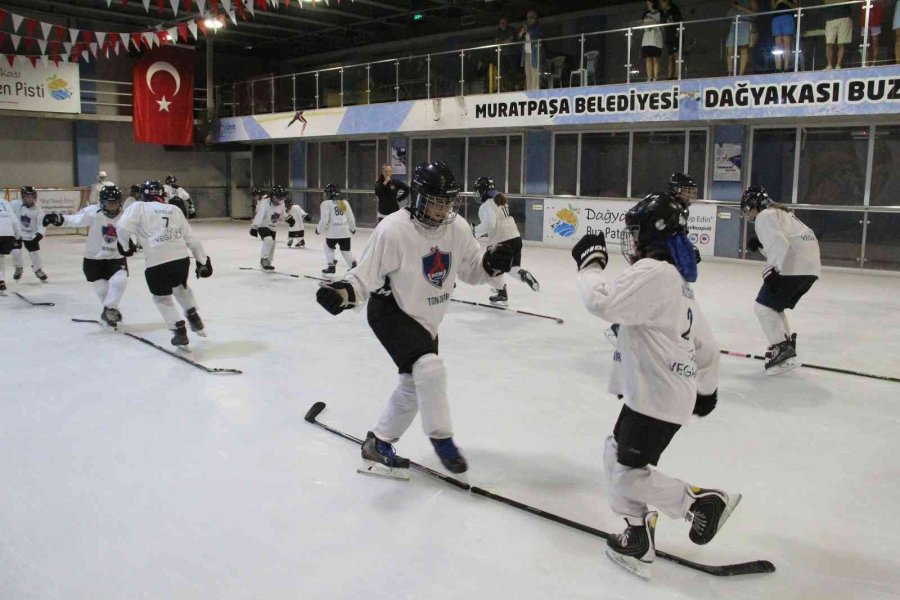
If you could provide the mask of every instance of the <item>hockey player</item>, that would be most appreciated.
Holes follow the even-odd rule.
[[[417,413],[421,411],[422,425],[444,467],[455,474],[465,472],[469,466],[454,442],[447,392],[447,377],[443,361],[438,355],[438,328],[446,311],[457,277],[471,284],[488,283],[491,278],[509,270],[514,252],[509,246],[498,244],[482,252],[465,220],[457,218],[459,190],[454,175],[443,162],[418,164],[412,176],[413,203],[407,207],[386,217],[377,227],[357,266],[342,279],[322,284],[317,293],[317,301],[332,314],[363,305],[368,298],[367,314],[369,325],[399,369],[399,382],[382,414],[363,444],[362,455],[368,473],[408,479],[409,460],[396,456],[393,446],[410,426]]]
[[[818,241],[813,231],[782,205],[774,203],[762,187],[750,186],[745,192],[741,200],[741,213],[755,224],[756,235],[748,240],[747,249],[752,252],[762,252],[766,258],[766,268],[763,274],[763,284],[756,298],[755,312],[769,344],[765,366],[766,374],[773,375],[795,368],[801,364],[796,359],[796,334],[792,333],[784,310],[794,309],[799,300],[808,292],[821,273],[821,265]]]
[[[687,238],[687,211],[683,204],[666,193],[650,194],[626,213],[623,249],[630,266],[611,282],[602,276],[608,257],[603,234],[586,234],[571,251],[578,267],[578,291],[585,306],[592,314],[621,324],[609,390],[625,399],[611,437],[606,438],[604,464],[611,509],[626,520],[625,532],[609,537],[607,553],[614,562],[647,579],[655,555],[654,537],[658,513],[647,506],[653,506],[673,518],[691,520],[690,540],[700,545],[711,541],[740,501],[741,495],[696,487],[662,473],[654,468],[676,432],[692,415],[707,416],[717,404],[718,370],[718,351],[689,284],[697,272],[692,247]]]
[[[40,254],[40,241],[44,238],[45,228],[43,221],[44,212],[37,203],[37,192],[33,186],[23,186],[20,191],[20,197],[11,203],[12,210],[19,220],[21,235],[21,240],[17,243],[12,252],[12,257],[15,269],[13,279],[18,280],[23,276],[24,264],[22,247],[29,252],[34,274],[41,282],[46,282],[48,278],[42,269],[42,262]]]
[[[275,228],[279,222],[287,221],[289,226],[294,219],[289,217],[284,203],[287,193],[283,186],[275,185],[268,196],[264,196],[257,204],[256,215],[251,225],[250,235],[261,239],[262,243],[260,263],[263,270],[270,271],[275,269],[272,262],[274,256],[276,233]]]
[[[335,274],[337,262],[335,255],[335,248],[339,246],[343,258],[348,267],[352,269],[357,265],[356,259],[351,251],[351,235],[355,234],[356,228],[355,218],[352,209],[344,198],[338,186],[330,182],[324,189],[325,200],[320,204],[320,220],[316,227],[316,235],[325,233],[326,241],[324,250],[326,259],[326,268],[322,270],[322,274]]]
[[[685,206],[689,207],[698,198],[698,186],[694,178],[687,174],[675,172],[671,174],[667,185],[669,193],[681,201]]]
[[[474,187],[482,203],[478,212],[480,224],[474,228],[475,237],[489,246],[496,243],[502,243],[514,249],[512,268],[509,272],[513,276],[517,277],[534,291],[539,291],[539,284],[531,273],[521,268],[522,240],[514,219],[510,214],[506,196],[496,190],[493,178],[481,177],[474,182]],[[489,299],[490,303],[505,305],[508,301],[508,293],[502,274],[492,282],[495,292]]]
[[[196,215],[194,204],[189,194],[184,188],[179,186],[175,175],[168,175],[163,186],[164,195],[167,203],[172,204],[179,207],[188,219],[193,219]]]
[[[61,227],[80,228],[88,228],[88,232],[83,263],[83,271],[87,281],[91,283],[103,307],[100,319],[102,324],[116,328],[123,318],[118,307],[126,288],[129,274],[126,260],[118,250],[117,224],[123,211],[123,203],[120,190],[115,186],[105,186],[100,191],[99,205],[89,205],[76,214],[67,216],[57,213],[49,213],[44,217],[43,224]]]
[[[173,299],[178,301],[192,330],[201,336],[205,336],[204,325],[197,311],[195,298],[188,284],[190,266],[189,249],[196,261],[195,273],[198,278],[210,277],[213,272],[210,258],[206,254],[200,241],[195,236],[184,214],[176,207],[165,203],[162,189],[158,181],[148,180],[142,187],[142,202],[133,204],[120,218],[117,229],[119,252],[125,256],[130,256],[135,252],[129,240],[135,236],[145,249],[145,277],[154,302],[173,334],[172,344],[181,349],[189,344],[185,322],[180,318]]]
[[[309,220],[309,216],[299,205],[295,204],[290,197],[286,197],[284,202],[288,217],[287,220],[289,227],[289,238],[287,243],[288,247],[293,247],[296,240],[296,248],[305,248],[305,237],[304,222]]]
[[[0,293],[5,292],[7,288],[5,281],[6,256],[10,254],[17,243],[21,243],[21,230],[18,217],[15,215],[9,202],[4,199],[0,198]]]

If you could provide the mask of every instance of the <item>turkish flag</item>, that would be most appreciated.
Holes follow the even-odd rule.
[[[135,64],[133,70],[133,107],[134,137],[137,142],[185,146],[193,144],[194,67],[194,51],[167,46],[145,52]]]

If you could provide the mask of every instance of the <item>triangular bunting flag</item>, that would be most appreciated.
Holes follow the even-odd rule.
[[[99,48],[98,44],[95,42],[89,44],[89,48],[91,53],[96,60],[98,54]]]
[[[213,14],[216,18],[219,14],[219,0],[210,0],[212,4]]]
[[[205,13],[206,9],[206,0],[196,0],[198,13],[199,11],[201,15]]]
[[[196,40],[198,39],[197,30],[197,23],[194,21],[192,21],[187,24],[187,27],[194,39]]]
[[[51,57],[52,63],[53,61],[56,66],[58,66],[61,59],[62,58],[58,55],[55,55]]]
[[[186,12],[190,12],[192,9],[192,0],[183,0],[183,10]]]
[[[229,10],[227,11],[226,11],[233,24],[237,25],[237,18],[236,14],[234,10]]]
[[[180,23],[177,27],[178,36],[176,40],[187,42],[188,40],[188,27],[186,23]]]
[[[0,32],[0,46],[2,46],[8,38],[9,34],[5,32],[1,31]]]
[[[246,12],[245,11],[244,4],[243,0],[236,0],[236,7],[238,16],[243,20],[247,20]]]
[[[223,9],[226,13],[228,13],[232,11],[232,7],[231,0],[219,0]]]
[[[63,47],[65,48],[66,54],[70,54],[72,50],[73,44],[69,42],[63,42]]]
[[[178,43],[178,26],[171,28],[167,30],[167,43],[174,44]]]
[[[86,44],[90,44],[90,43],[95,41],[94,32],[92,31],[86,30],[82,32],[82,42]]]
[[[14,67],[15,59],[15,55],[5,55],[6,59],[9,64],[11,68]]]
[[[34,68],[36,68],[38,57],[36,56],[29,56],[28,58]]]
[[[66,30],[64,27],[60,26],[53,26],[53,30],[56,34],[57,38],[61,41],[65,39],[66,35]]]
[[[157,0],[157,11],[158,13],[162,13],[164,9],[164,0]]]
[[[251,15],[251,16],[255,17],[255,9],[254,0],[240,0],[241,3],[244,4],[249,11]]]
[[[148,49],[153,47],[153,43],[156,38],[156,34],[152,32],[146,32],[142,34],[144,42]]]
[[[97,41],[101,46],[105,43],[107,35],[107,33],[105,32],[95,32],[95,36]]]
[[[142,38],[140,33],[131,33],[130,38],[131,42],[135,49],[136,50],[140,50]],[[126,50],[128,47],[126,44]]]
[[[170,0],[171,7],[175,16],[177,16],[179,9],[180,0]]]
[[[121,41],[117,39],[118,40],[114,40],[111,44],[115,53],[117,57],[119,53],[119,48],[121,44]]]
[[[41,56],[41,60],[42,64],[44,67],[48,67],[49,65],[49,58],[46,56]]]
[[[196,21],[194,25],[198,26],[204,35],[208,35],[208,29],[206,25],[205,20],[201,18]]]
[[[13,34],[10,34],[9,37],[13,46],[13,49],[17,51],[18,49],[21,38],[21,36]]]
[[[143,5],[145,9],[145,11],[149,12],[150,0],[143,0]]]
[[[119,33],[118,36],[120,40],[126,51],[128,50],[130,41],[131,39],[130,34],[126,33]]]
[[[81,54],[81,56],[84,60],[86,62],[90,62],[90,55],[88,51],[89,50],[83,50]]]
[[[40,48],[41,52],[42,55],[46,54],[48,42],[45,40],[37,40],[37,42]]]
[[[26,52],[30,53],[33,49],[35,43],[35,39],[30,37],[25,37],[24,40],[24,48]]]
[[[12,13],[10,13],[12,19],[13,29],[13,33],[17,32],[24,18],[23,16]]]
[[[30,37],[34,37],[35,32],[38,24],[38,21],[31,19],[26,19],[26,34]]]
[[[44,40],[49,40],[50,36],[52,32],[53,26],[52,24],[42,22],[40,23]]]
[[[6,17],[9,13],[6,11],[2,9],[0,9],[0,26],[2,26],[6,18]]]
[[[80,30],[76,29],[69,29],[69,36],[70,40],[73,44],[76,42],[80,32]]]

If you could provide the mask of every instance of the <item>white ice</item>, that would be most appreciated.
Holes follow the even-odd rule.
[[[688,542],[688,523],[659,518],[657,548],[712,565],[767,558],[778,566],[776,574],[718,579],[657,559],[651,582],[643,582],[606,559],[603,540],[451,487],[415,472],[408,482],[362,477],[355,445],[303,420],[314,401],[328,403],[320,421],[361,438],[375,421],[396,381],[395,368],[367,327],[364,312],[329,316],[313,301],[317,282],[238,269],[258,265],[259,245],[243,224],[220,222],[196,225],[216,269],[208,281],[191,278],[210,337],[192,337],[193,359],[210,366],[240,368],[243,376],[211,376],[124,336],[69,321],[71,317],[98,318],[100,306],[81,272],[82,237],[49,237],[44,244],[46,285],[27,272],[0,302],[0,598],[5,600],[248,599],[413,599],[504,598],[528,599],[787,598],[900,598],[900,529],[893,511],[900,503],[900,384],[806,369],[767,379],[758,360],[722,356],[719,408],[709,417],[681,429],[659,465],[665,471],[695,484],[744,493],[743,502],[714,542],[701,548]],[[526,246],[523,263],[542,283],[539,294],[510,281],[510,306],[562,317],[566,324],[453,303],[441,330],[441,353],[448,366],[456,439],[471,461],[468,482],[608,532],[623,527],[607,506],[602,473],[602,449],[621,404],[604,392],[612,357],[603,322],[584,311],[575,294],[575,266],[566,251]],[[900,377],[900,278],[828,271],[790,318],[799,336],[799,354],[807,362]],[[752,310],[761,265],[706,260],[696,290],[723,348],[761,355],[765,342]],[[145,287],[141,258],[135,258],[122,310],[128,328],[166,347],[169,337]],[[307,230],[309,249],[287,250],[282,231],[274,262],[279,271],[316,275],[323,266],[322,240]],[[437,470],[441,467],[417,421],[397,447],[400,453]],[[485,303],[490,289],[459,285],[456,296]],[[32,307],[12,295],[13,290],[56,307]],[[619,273],[625,261],[614,255],[608,273]],[[353,241],[360,252],[369,235],[361,231]]]

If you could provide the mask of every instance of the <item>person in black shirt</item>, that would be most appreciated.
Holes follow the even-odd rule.
[[[410,188],[402,181],[392,177],[392,167],[387,164],[383,164],[381,172],[381,176],[377,181],[375,187],[375,192],[377,200],[378,223],[387,216],[399,210],[399,204],[409,196]]]
[[[679,35],[678,26],[674,26],[664,27],[664,42],[668,55],[668,60],[667,79],[680,79],[680,74],[681,64],[677,62],[679,49]],[[660,8],[662,15],[662,21],[666,23],[680,23],[683,19],[680,9],[674,0],[661,0],[660,4]]]

